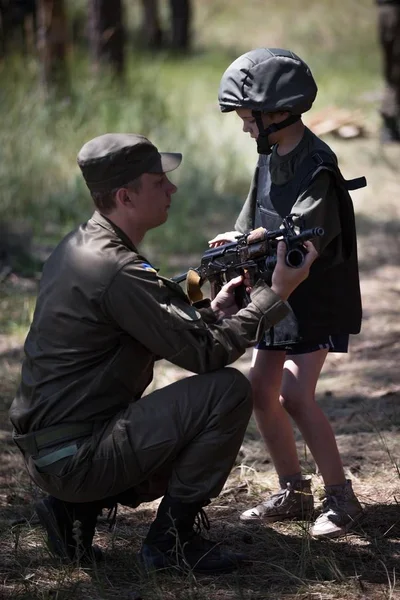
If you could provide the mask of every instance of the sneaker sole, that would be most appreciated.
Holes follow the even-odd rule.
[[[290,520],[293,521],[303,521],[312,520],[313,516],[313,511],[312,511],[298,515],[273,515],[267,516],[252,516],[246,517],[241,514],[239,518],[241,522],[248,523],[262,523],[264,522],[271,523]]]
[[[354,517],[350,523],[343,527],[337,530],[329,532],[316,534],[312,532],[311,528],[310,534],[312,538],[317,539],[333,539],[341,537],[347,534],[351,530],[354,525],[358,523],[363,516],[363,511],[360,514]]]

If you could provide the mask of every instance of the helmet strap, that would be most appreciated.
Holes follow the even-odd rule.
[[[256,121],[259,132],[257,139],[257,149],[259,154],[263,154],[267,155],[271,154],[272,150],[274,144],[270,144],[269,140],[269,136],[274,133],[291,125],[300,120],[301,115],[291,115],[286,119],[279,123],[272,123],[269,127],[265,128],[262,120],[262,112],[253,110],[252,114]]]

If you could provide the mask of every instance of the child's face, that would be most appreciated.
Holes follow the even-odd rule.
[[[250,109],[241,108],[236,110],[236,112],[243,122],[243,132],[250,133],[250,135],[253,139],[257,139],[259,134],[259,130],[257,126],[256,121]]]
[[[250,134],[253,139],[257,139],[259,134],[259,130],[251,109],[239,108],[241,109],[236,109],[236,112],[243,122],[243,131]],[[281,122],[289,116],[289,112],[278,112],[274,113],[262,113],[262,121],[265,128],[267,128],[272,124]]]

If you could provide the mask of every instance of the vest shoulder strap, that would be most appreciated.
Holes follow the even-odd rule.
[[[327,170],[333,173],[338,183],[348,191],[351,191],[365,187],[367,184],[366,178],[363,176],[348,180],[344,178],[339,168],[334,155],[322,150],[316,150],[304,159],[299,168],[301,172],[299,179],[301,182],[299,188],[300,191],[306,187],[317,175],[320,171]]]

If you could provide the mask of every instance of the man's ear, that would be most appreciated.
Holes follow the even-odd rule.
[[[121,206],[125,207],[132,206],[132,200],[129,194],[129,193],[128,189],[123,187],[124,188],[119,188],[115,193],[115,200],[116,206]]]

